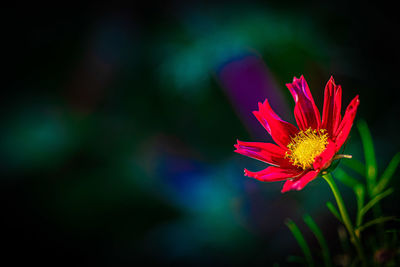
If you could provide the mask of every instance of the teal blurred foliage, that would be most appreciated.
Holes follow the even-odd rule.
[[[331,74],[342,85],[344,106],[358,93],[361,101],[358,117],[367,118],[374,141],[379,171],[399,149],[398,107],[394,93],[399,90],[396,79],[399,51],[394,40],[398,24],[389,7],[366,5],[362,7],[343,3],[286,4],[278,2],[190,3],[168,1],[161,3],[150,2],[129,6],[124,4],[68,6],[26,6],[7,10],[6,20],[4,72],[0,140],[1,178],[0,195],[3,205],[3,242],[7,243],[6,255],[18,262],[21,255],[42,263],[64,262],[119,266],[145,261],[149,263],[180,265],[286,264],[287,256],[300,251],[284,224],[286,217],[297,221],[307,212],[327,235],[328,245],[331,249],[341,244],[332,237],[338,224],[323,204],[330,199],[329,188],[318,178],[302,191],[280,194],[280,183],[265,184],[243,176],[243,167],[258,171],[267,165],[233,153],[235,139],[252,140],[252,131],[261,130],[245,123],[239,115],[240,105],[232,101],[230,89],[222,86],[220,74],[229,64],[249,55],[264,61],[268,83],[285,102],[277,108],[282,110],[284,119],[293,122],[293,101],[284,85],[303,73],[318,106],[322,109],[324,87]],[[353,130],[345,152],[363,160],[360,136]],[[400,201],[396,191],[381,202],[382,211],[397,215],[399,208],[384,201]],[[353,199],[351,190],[343,188],[344,199]],[[395,189],[399,183],[397,171],[390,182]],[[313,234],[309,231],[305,237],[308,241]],[[243,87],[252,82],[243,79]],[[318,247],[315,239],[310,248]],[[256,120],[250,112],[248,120]]]

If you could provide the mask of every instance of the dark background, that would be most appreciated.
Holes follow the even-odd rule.
[[[0,163],[2,173],[0,190],[3,230],[0,238],[5,246],[3,261],[61,264],[132,265],[139,262],[166,264],[216,265],[249,263],[269,266],[275,262],[285,267],[287,255],[302,255],[284,220],[290,217],[303,229],[313,248],[319,247],[300,219],[304,213],[311,214],[326,235],[333,253],[340,253],[336,235],[337,223],[323,203],[333,199],[326,184],[318,178],[300,192],[280,193],[281,183],[263,183],[243,177],[243,168],[260,171],[264,164],[233,153],[233,145],[237,139],[248,141],[271,141],[250,112],[268,96],[272,105],[284,119],[293,122],[293,101],[284,84],[304,74],[318,107],[322,110],[324,86],[332,74],[343,89],[343,111],[352,98],[359,93],[361,102],[357,116],[366,120],[373,135],[380,174],[400,147],[398,95],[399,60],[398,15],[395,8],[382,2],[374,3],[321,2],[307,3],[274,1],[270,2],[151,2],[138,3],[90,4],[72,5],[65,3],[25,5],[2,9],[2,85]],[[353,129],[347,151],[363,162],[362,147],[357,130]],[[400,199],[397,191],[382,204],[387,215],[396,215],[400,209],[392,204]],[[348,189],[341,187],[351,208],[355,201]],[[398,189],[399,180],[394,177],[392,184]]]

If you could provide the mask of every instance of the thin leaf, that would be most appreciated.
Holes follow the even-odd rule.
[[[312,258],[310,249],[302,234],[300,230],[297,226],[292,220],[288,219],[287,219],[285,223],[288,227],[292,233],[299,245],[302,250],[306,260],[308,266],[314,266],[314,263]]]
[[[361,211],[364,205],[364,197],[365,193],[364,186],[360,184],[354,187],[354,191],[356,196],[357,204],[357,212],[356,227],[360,226],[362,222],[362,218]]]
[[[379,224],[384,222],[393,220],[398,221],[400,221],[400,220],[396,219],[396,217],[394,216],[388,216],[386,217],[382,217],[372,220],[357,228],[355,231],[361,232],[367,228],[376,224]]]
[[[307,213],[303,218],[304,221],[313,233],[321,246],[323,259],[324,260],[325,266],[329,267],[332,266],[331,261],[331,259],[328,245],[327,244],[326,240],[317,224],[315,222]]]
[[[366,212],[381,200],[392,193],[393,193],[394,189],[392,188],[390,188],[385,191],[377,195],[372,199],[360,210],[361,216],[365,215]]]
[[[327,207],[334,216],[342,223],[343,223],[343,221],[340,214],[336,208],[332,203],[333,202],[328,201],[327,203],[326,201],[326,205]]]
[[[388,184],[391,179],[396,171],[397,168],[400,163],[400,152],[398,152],[392,159],[380,178],[378,183],[374,189],[373,192],[374,196],[375,195],[383,191]]]
[[[357,180],[353,178],[349,175],[342,169],[338,168],[335,173],[335,178],[337,178],[340,182],[349,187],[353,188],[361,183]]]
[[[366,170],[367,186],[369,194],[372,195],[372,191],[375,186],[377,174],[377,166],[374,149],[372,138],[368,127],[366,122],[364,120],[361,120],[357,123],[357,127],[359,131],[363,146],[364,150],[364,154],[366,166]]]
[[[365,175],[365,165],[360,161],[354,158],[350,159],[347,159],[342,161],[342,164],[358,173],[359,174],[364,177]]]
[[[386,230],[385,233],[400,233],[400,230],[398,229],[388,229],[390,230]]]

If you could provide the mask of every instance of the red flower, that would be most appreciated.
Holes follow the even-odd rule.
[[[330,166],[336,154],[345,142],[350,132],[359,103],[358,94],[349,104],[343,117],[341,117],[341,102],[342,92],[341,85],[337,86],[332,76],[326,85],[323,111],[321,120],[320,113],[314,102],[308,86],[303,76],[298,80],[295,76],[292,83],[287,85],[295,101],[294,115],[299,129],[293,125],[282,120],[272,109],[267,99],[262,103],[258,103],[259,110],[252,112],[271,136],[277,145],[271,143],[251,142],[244,142],[237,140],[235,152],[257,159],[272,165],[263,170],[255,172],[244,170],[246,176],[265,182],[281,181],[286,180],[281,192],[303,189],[305,185],[317,177],[319,173]]]

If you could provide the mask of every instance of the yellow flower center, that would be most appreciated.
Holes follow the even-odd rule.
[[[300,167],[305,170],[309,168],[313,165],[315,157],[321,154],[325,149],[328,142],[328,135],[325,129],[315,130],[310,128],[305,131],[301,131],[295,136],[291,138],[291,142],[287,146],[288,150],[285,155],[285,158],[289,158],[290,162],[294,165]]]

